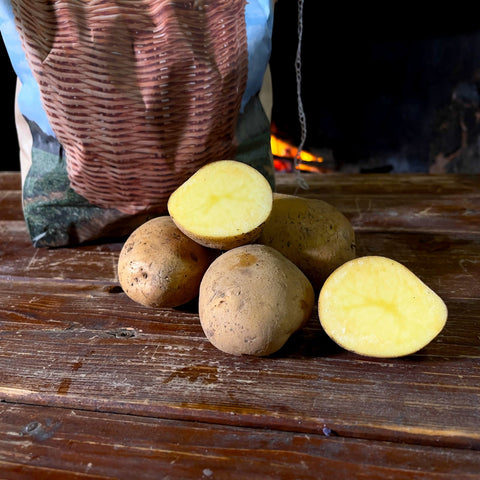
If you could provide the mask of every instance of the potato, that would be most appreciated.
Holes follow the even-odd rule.
[[[253,241],[260,235],[262,226],[269,215],[272,207],[273,195],[270,185],[264,176],[251,166],[234,160],[222,160],[208,164],[200,169],[171,194],[168,203],[169,213],[180,230],[197,242],[208,247],[223,250],[227,250]]]
[[[212,251],[196,243],[181,232],[169,216],[161,216],[148,221],[133,231],[123,246],[119,256],[118,265],[118,275],[120,284],[126,294],[133,300],[143,305],[153,307],[176,307],[184,304],[197,297],[201,280],[204,273],[213,259]]]
[[[319,199],[302,198],[297,196],[275,193],[273,202],[272,211],[264,226],[257,242],[270,246],[276,249],[297,265],[310,280],[314,288],[318,292],[326,278],[338,267],[347,261],[355,258],[355,234],[352,226],[346,217],[335,207]]]
[[[349,261],[333,272],[326,281],[320,293],[318,303],[318,311],[321,324],[328,335],[343,348],[362,355],[376,357],[401,357],[418,351],[434,339],[444,327],[447,319],[447,308],[442,299],[405,266],[391,259],[379,256],[366,256]]]
[[[235,355],[247,355],[266,356],[278,351],[293,333],[302,327],[310,317],[315,301],[313,288],[307,278],[295,265],[274,249],[265,245],[251,244],[232,249],[218,257],[209,267],[201,283],[199,297],[199,313],[201,325],[208,340],[221,351]]]

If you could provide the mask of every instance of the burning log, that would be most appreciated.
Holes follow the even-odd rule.
[[[291,142],[287,141],[272,133],[271,138],[271,148],[274,160],[274,166],[276,171],[289,173],[295,171],[295,159],[299,150]],[[297,164],[296,169],[303,172],[318,173],[325,173],[329,170],[323,165],[324,161],[323,157],[315,155],[307,151],[301,150],[298,156],[299,159]]]

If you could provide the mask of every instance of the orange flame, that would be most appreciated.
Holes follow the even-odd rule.
[[[291,161],[297,156],[298,149],[290,143],[278,137],[272,133],[271,138],[271,148],[274,159],[274,163],[277,170],[288,170],[289,168],[282,161],[282,159],[288,159]],[[304,171],[319,172],[319,168],[315,164],[323,162],[323,158],[312,154],[302,149],[299,154],[299,161],[297,167],[297,169]],[[310,165],[308,165],[308,162],[315,162]],[[291,163],[290,166],[294,166]]]

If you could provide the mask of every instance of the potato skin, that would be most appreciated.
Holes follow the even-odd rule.
[[[249,244],[227,251],[213,261],[203,277],[199,294],[199,314],[202,327],[206,336],[213,345],[224,352],[235,355],[247,355],[266,356],[278,351],[293,333],[302,327],[311,316],[315,298],[313,287],[303,273],[291,262],[273,248],[257,244]]]
[[[264,224],[263,223],[252,230],[235,236],[214,238],[202,235],[197,235],[191,231],[185,229],[179,224],[177,224],[177,228],[197,243],[210,249],[223,250],[229,250],[246,244],[255,242],[261,234]]]
[[[212,251],[196,243],[179,231],[170,216],[161,216],[148,221],[136,229],[126,241],[120,253],[118,263],[118,275],[120,284],[127,295],[133,300],[140,304],[151,307],[178,307],[197,297],[202,276],[214,258]]]
[[[275,193],[271,214],[263,227],[262,232],[257,242],[275,248],[295,264],[309,279],[315,290],[319,291],[327,277],[337,268],[344,263],[354,258],[356,254],[354,230],[348,219],[337,209],[324,201],[317,199],[303,198],[292,195]]]

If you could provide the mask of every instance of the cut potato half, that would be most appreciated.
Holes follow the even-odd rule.
[[[376,357],[398,357],[412,354],[430,343],[442,331],[447,319],[447,308],[442,299],[413,273],[403,265],[391,259],[379,256],[366,256],[349,261],[334,271],[327,279],[319,295],[318,310],[320,321],[326,333],[338,344],[348,350],[362,355]]]
[[[200,244],[212,248],[226,250],[252,242],[260,235],[261,229],[272,209],[273,193],[270,185],[264,176],[254,168],[244,163],[232,160],[222,160],[208,164],[200,169],[171,194],[168,203],[168,211],[178,228],[185,234]]]

